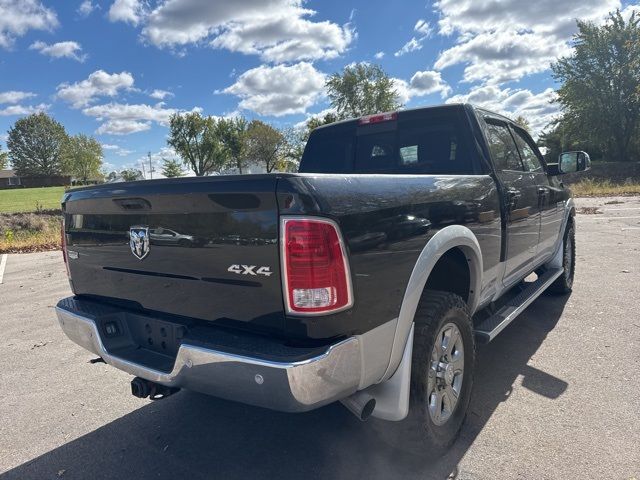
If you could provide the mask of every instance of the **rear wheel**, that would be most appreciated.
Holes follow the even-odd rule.
[[[415,316],[415,323],[409,413],[406,419],[400,422],[385,422],[383,434],[397,445],[421,455],[440,452],[455,441],[464,421],[470,400],[474,372],[475,352],[472,324],[466,303],[460,296],[448,292],[425,291]]]
[[[549,287],[549,291],[560,294],[567,294],[572,291],[575,269],[575,228],[572,221],[567,227],[563,240],[563,274]]]

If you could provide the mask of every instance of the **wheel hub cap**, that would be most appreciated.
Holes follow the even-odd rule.
[[[441,328],[437,335],[431,354],[431,367],[428,380],[428,408],[431,419],[437,425],[442,425],[446,423],[454,412],[461,391],[464,369],[464,349],[462,337],[460,331],[454,323],[448,323]]]

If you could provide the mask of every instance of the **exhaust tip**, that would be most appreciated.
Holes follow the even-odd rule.
[[[362,392],[357,392],[353,395],[341,400],[341,403],[352,413],[359,419],[363,421],[367,420],[372,414],[376,406],[376,400],[369,394]]]
[[[364,406],[360,415],[360,419],[363,421],[367,420],[370,417],[374,410],[376,405],[376,400],[372,397]]]

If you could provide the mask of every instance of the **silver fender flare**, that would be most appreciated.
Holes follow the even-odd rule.
[[[437,261],[449,250],[456,247],[462,250],[468,260],[470,273],[470,290],[468,300],[469,311],[473,313],[479,300],[481,291],[483,266],[481,250],[477,239],[471,230],[464,226],[458,225],[452,225],[444,228],[436,233],[428,242],[420,254],[409,279],[401,306],[395,333],[388,367],[380,381],[384,382],[392,376],[400,364],[406,347],[412,349],[412,345],[407,345],[407,340],[413,327],[416,310],[427,280]]]

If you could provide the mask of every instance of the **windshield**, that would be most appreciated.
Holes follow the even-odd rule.
[[[303,173],[379,173],[434,174],[473,174],[470,150],[464,134],[467,130],[455,111],[435,112],[423,111],[420,116],[401,114],[398,120],[369,125],[359,126],[355,121],[322,128],[313,132],[306,147],[299,171]]]

